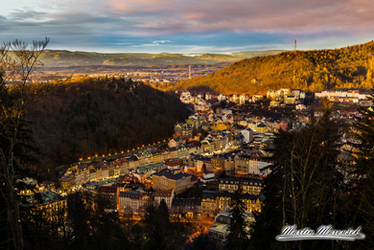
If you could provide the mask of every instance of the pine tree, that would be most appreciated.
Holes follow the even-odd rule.
[[[344,193],[342,176],[337,169],[340,144],[339,139],[344,126],[340,123],[331,119],[329,105],[325,105],[325,113],[318,121],[313,120],[307,127],[297,130],[280,132],[274,142],[275,149],[271,150],[273,154],[272,159],[274,163],[272,167],[272,172],[265,181],[265,187],[263,191],[265,199],[262,209],[262,213],[255,216],[256,222],[251,244],[256,249],[264,248],[279,249],[312,249],[318,247],[329,249],[335,249],[334,242],[327,242],[315,241],[306,243],[302,242],[280,243],[275,241],[275,236],[280,233],[282,226],[296,224],[298,228],[310,227],[315,228],[323,224],[329,223],[339,228],[351,227],[338,220],[341,216],[340,209],[343,199]]]
[[[357,147],[358,151],[357,158],[356,172],[355,173],[358,178],[357,183],[358,184],[354,194],[359,196],[360,202],[358,223],[362,223],[363,233],[365,233],[366,237],[365,241],[360,241],[359,243],[361,248],[371,249],[374,248],[374,227],[373,223],[374,219],[374,112],[373,106],[362,111],[362,116],[357,125],[358,132],[357,137],[361,143]],[[370,98],[374,103],[374,95]]]
[[[147,209],[144,223],[145,225],[145,230],[147,239],[146,248],[149,249],[160,250],[167,249],[167,241],[165,237],[165,232],[160,220],[160,214],[158,208],[157,208],[152,205],[150,205]]]
[[[227,238],[227,249],[247,249],[248,245],[248,229],[247,231],[248,224],[246,218],[245,212],[245,208],[244,204],[242,200],[242,195],[241,188],[240,186],[235,192],[232,197],[231,204],[231,219],[229,228],[230,232]]]
[[[160,223],[162,223],[163,228],[166,229],[170,226],[170,221],[168,208],[166,203],[164,199],[163,198],[160,202],[160,204],[157,210],[159,217]]]
[[[202,167],[202,171],[205,175],[207,172],[207,168],[205,163],[203,163]]]

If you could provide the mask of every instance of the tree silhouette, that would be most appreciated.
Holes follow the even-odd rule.
[[[205,163],[203,163],[202,167],[202,171],[205,175],[207,172],[207,168]]]
[[[20,216],[19,199],[15,191],[16,185],[15,181],[19,170],[20,165],[25,163],[25,159],[22,156],[25,150],[29,150],[27,143],[27,139],[25,125],[25,94],[26,84],[29,82],[31,73],[39,58],[49,42],[48,37],[43,41],[34,41],[31,45],[18,40],[4,44],[0,49],[0,69],[1,75],[0,80],[0,92],[1,96],[0,105],[0,169],[1,197],[4,201],[6,209],[6,215],[10,232],[8,241],[12,245],[14,249],[23,249],[24,245],[22,228]]]
[[[359,143],[356,147],[356,156],[357,166],[356,164],[354,175],[357,179],[355,179],[357,184],[352,191],[352,195],[355,200],[359,204],[359,211],[357,211],[352,215],[357,215],[356,224],[361,225],[366,236],[365,241],[359,241],[359,247],[369,249],[374,248],[374,227],[372,222],[374,219],[374,145],[374,111],[372,106],[368,109],[366,109],[361,112],[362,116],[357,123],[357,130],[356,137],[359,141]],[[374,96],[371,96],[371,100],[374,101]]]
[[[336,227],[347,228],[352,226],[347,221],[341,220],[342,216],[346,211],[344,204],[348,198],[346,194],[342,175],[338,170],[340,164],[338,160],[341,133],[345,128],[340,121],[332,120],[330,114],[331,110],[327,109],[320,119],[312,121],[307,127],[297,130],[280,132],[274,142],[275,146],[272,157],[274,164],[272,172],[265,181],[265,187],[263,192],[265,199],[261,214],[257,214],[252,241],[254,248],[293,249],[313,249],[317,247],[322,247],[328,249],[335,249],[341,247],[343,243],[312,241],[314,242],[279,243],[274,240],[275,236],[280,233],[282,226],[295,224],[300,228],[308,227],[315,228],[324,224],[332,224]]]
[[[247,227],[249,226],[247,220],[245,213],[245,206],[242,200],[242,189],[240,184],[238,188],[234,193],[231,200],[231,207],[230,214],[231,212],[231,217],[229,229],[230,231],[227,238],[227,246],[226,244],[227,249],[246,249],[248,246],[248,231]]]

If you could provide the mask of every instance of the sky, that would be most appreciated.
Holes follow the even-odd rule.
[[[178,53],[227,53],[239,51],[275,49],[293,49],[295,39],[299,49],[317,49],[342,47],[374,40],[374,0],[0,0],[0,43],[20,39],[25,41],[40,40],[46,37],[50,38],[49,49],[63,49],[77,51],[118,52],[142,52],[157,53],[161,52]]]

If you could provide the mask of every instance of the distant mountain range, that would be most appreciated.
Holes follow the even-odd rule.
[[[236,52],[229,54],[200,54],[194,55],[163,53],[156,54],[144,53],[106,53],[84,52],[76,52],[61,50],[47,50],[41,55],[41,60],[45,66],[80,66],[103,65],[128,66],[131,65],[148,65],[152,64],[159,65],[188,64],[213,64],[225,62],[234,62],[246,58],[278,54],[283,50],[249,51],[240,52]]]
[[[190,79],[183,80],[173,86],[169,86],[167,90],[182,89],[186,89],[196,86],[206,86],[221,93],[230,94],[238,94],[242,93],[255,94],[262,94],[271,89],[288,88],[293,88],[314,91],[319,91],[324,89],[339,88],[372,88],[374,80],[374,40],[367,43],[338,49],[301,51],[289,51],[278,54],[241,60],[210,74]]]

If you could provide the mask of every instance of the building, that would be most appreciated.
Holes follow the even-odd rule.
[[[243,142],[245,143],[249,143],[252,139],[253,136],[251,131],[250,131],[246,129],[245,130],[241,130],[240,132],[243,136]]]
[[[248,193],[244,193],[241,195],[241,199],[246,209],[246,211],[253,212],[261,212],[261,203],[260,196],[258,195],[253,195]],[[231,209],[231,201],[233,194],[234,193],[226,192],[219,192],[221,191],[217,192],[216,200],[217,208],[219,211],[227,209]]]
[[[214,157],[212,158],[211,159],[211,165],[213,170],[222,170],[224,167],[225,159],[223,158],[218,157]]]
[[[203,175],[201,179],[201,180],[203,183],[207,183],[210,182],[215,181],[215,174],[213,173],[203,173]]]
[[[179,169],[184,166],[184,161],[181,159],[166,159],[165,162],[165,166],[170,169]]]
[[[222,246],[223,246],[226,241],[230,231],[229,225],[230,225],[232,218],[231,213],[227,210],[223,210],[225,211],[222,211],[215,217],[214,222],[211,228],[209,229],[208,234],[209,237],[214,240]],[[254,222],[254,218],[252,214],[247,212],[244,215],[247,226],[246,225],[245,230],[247,233],[247,237],[250,238],[250,224]]]
[[[266,133],[267,129],[266,125],[263,123],[259,123],[255,128],[255,132],[260,133]]]
[[[199,219],[199,218],[201,214],[201,200],[197,198],[175,198],[173,201],[172,210],[171,208],[170,213],[174,218],[178,218],[182,219],[184,218],[191,219]]]
[[[325,90],[321,92],[315,93],[315,97],[318,98],[325,98],[329,100],[330,101],[344,103],[358,103],[363,100],[367,100],[370,93],[368,91],[362,90],[353,89],[349,89],[347,90]]]
[[[243,193],[247,193],[253,195],[258,195],[260,194],[264,184],[263,180],[252,178],[233,178],[227,177],[229,178],[223,178],[219,179],[218,189],[221,191],[225,191],[228,192],[233,193],[237,190],[240,185]]]
[[[119,192],[119,195],[117,203],[117,211],[121,214],[129,213],[131,214],[140,215],[144,213],[147,207],[153,204],[152,196],[151,193],[146,192],[141,190],[128,190],[130,191],[125,191]]]
[[[164,191],[160,190],[156,190],[154,193],[154,202],[156,206],[159,206],[162,200],[164,200],[169,210],[170,209],[171,209],[173,201],[174,195],[174,190],[170,190]]]
[[[288,95],[284,96],[284,103],[287,104],[295,104],[296,102],[296,97],[292,95]]]
[[[67,217],[67,200],[62,197],[58,194],[54,192],[48,190],[43,192],[35,194],[36,195],[30,196],[33,198],[28,200],[30,205],[32,206],[31,211],[35,219],[39,218],[47,221],[51,223],[56,222],[61,222],[61,220],[65,220]]]
[[[64,176],[60,181],[62,189],[64,190],[68,190],[69,189],[75,185],[75,181],[73,176]]]
[[[175,141],[177,140],[171,139],[168,143],[168,147],[170,148],[174,148],[178,146],[179,144]]]
[[[243,94],[239,96],[239,103],[240,105],[244,105],[246,101],[246,95],[243,95]]]
[[[246,175],[248,174],[255,175],[259,175],[264,174],[260,171],[264,168],[271,165],[271,163],[265,162],[258,159],[259,157],[251,159],[250,157],[237,157],[237,155],[234,159],[234,169],[237,174],[242,174]]]
[[[180,171],[165,169],[161,171],[152,175],[152,182],[153,182],[152,186],[154,190],[162,190],[166,191],[169,190],[173,190],[177,194],[181,193],[190,188],[197,182],[197,178],[188,174],[184,173]]]
[[[116,209],[116,197],[117,187],[115,186],[99,186],[97,190],[97,194],[102,195],[100,196],[107,200],[106,209]]]
[[[204,190],[202,194],[201,205],[201,213],[205,215],[211,216],[217,214],[218,212],[217,203],[216,201],[217,193],[216,191],[212,191]]]
[[[227,209],[231,209],[231,201],[233,193],[225,191],[212,191],[204,190],[202,194],[201,207],[201,213],[208,216],[212,216],[216,215],[219,211]],[[242,193],[241,198],[247,211],[252,212],[256,211],[257,212],[261,212],[261,206],[262,202],[259,195],[254,195],[247,193]]]

